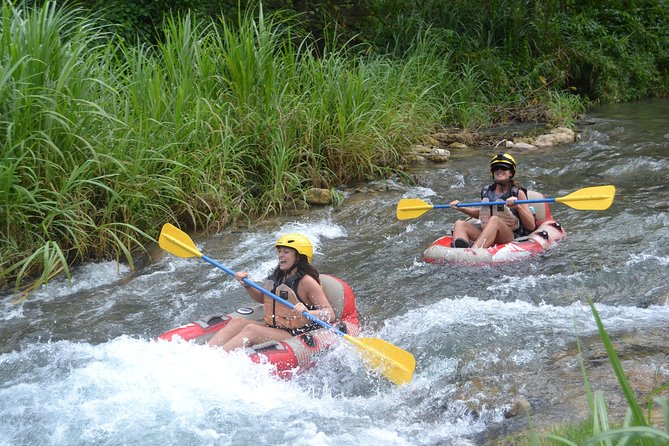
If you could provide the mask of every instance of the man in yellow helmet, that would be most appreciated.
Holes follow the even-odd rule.
[[[499,153],[491,159],[490,170],[494,183],[483,188],[481,192],[481,201],[497,202],[505,200],[506,205],[484,206],[480,208],[456,207],[460,200],[451,201],[450,206],[472,218],[478,218],[481,222],[481,229],[466,221],[462,220],[456,221],[453,233],[454,240],[452,246],[456,248],[466,248],[471,246],[475,248],[486,248],[494,244],[508,243],[514,239],[531,233],[536,227],[535,217],[527,204],[516,204],[516,200],[527,200],[527,192],[513,181],[517,166],[514,158],[509,153]]]
[[[248,273],[241,271],[236,273],[236,278],[255,301],[263,303],[265,312],[264,321],[254,321],[235,317],[209,340],[209,346],[221,346],[227,351],[242,347],[248,347],[272,340],[281,341],[321,327],[301,314],[305,311],[322,321],[329,322],[334,320],[335,314],[320,283],[318,271],[311,265],[313,254],[313,247],[310,241],[303,235],[291,233],[280,237],[275,244],[279,263],[269,278],[270,284],[264,287],[295,305],[292,310],[256,289],[244,283],[243,279],[248,277]]]

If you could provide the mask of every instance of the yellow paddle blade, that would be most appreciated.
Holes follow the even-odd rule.
[[[188,235],[174,226],[168,223],[163,225],[159,238],[159,246],[163,249],[179,257],[187,258],[194,257],[202,257],[202,255]]]
[[[409,219],[416,218],[422,215],[433,208],[434,206],[420,199],[401,199],[398,204],[396,214],[398,220],[404,220]]]
[[[571,207],[578,210],[604,210],[609,208],[613,201],[615,193],[615,187],[612,185],[608,185],[604,186],[600,186],[583,188],[566,196],[556,198],[555,201],[557,202],[566,204]]]
[[[397,385],[408,383],[412,378],[416,365],[415,358],[410,353],[395,346],[381,339],[375,338],[356,338],[344,333],[344,338],[356,345],[361,352],[363,357],[370,366],[381,373],[386,378]]]

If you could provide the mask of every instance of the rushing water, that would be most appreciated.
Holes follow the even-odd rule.
[[[433,240],[444,233],[461,214],[453,210],[435,209],[414,220],[398,221],[394,212],[399,198],[414,197],[445,204],[454,199],[475,201],[481,185],[489,181],[488,164],[491,150],[455,152],[450,163],[418,170],[421,186],[410,187],[392,182],[376,184],[367,194],[348,191],[346,201],[336,209],[324,208],[260,223],[246,230],[224,231],[212,237],[194,239],[203,253],[234,270],[245,270],[260,280],[276,262],[273,242],[284,232],[303,232],[315,242],[315,266],[348,282],[354,289],[366,336],[379,337],[413,353],[418,363],[412,383],[398,388],[366,370],[355,349],[345,342],[323,357],[318,366],[289,381],[274,378],[269,367],[252,364],[241,354],[226,354],[205,346],[151,340],[164,331],[210,313],[230,311],[247,302],[246,294],[228,275],[204,262],[156,252],[153,263],[134,272],[113,263],[88,264],[76,269],[73,286],[57,281],[22,301],[11,295],[0,298],[0,445],[157,444],[320,444],[449,445],[467,440],[476,443],[506,422],[505,416],[517,399],[526,399],[537,413],[559,403],[564,387],[579,388],[582,382],[563,383],[553,362],[554,355],[574,344],[576,328],[582,337],[597,333],[586,299],[592,297],[612,337],[643,328],[666,327],[669,320],[667,269],[669,262],[669,100],[607,106],[590,113],[577,143],[534,152],[514,153],[519,164],[518,178],[523,185],[557,198],[587,186],[614,184],[618,190],[613,206],[605,211],[577,211],[562,203],[552,206],[553,216],[565,227],[569,238],[545,254],[517,264],[490,267],[436,266],[420,262],[421,251]]]

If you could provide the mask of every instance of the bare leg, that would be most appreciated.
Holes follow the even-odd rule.
[[[513,240],[515,237],[511,228],[507,225],[497,216],[492,216],[485,225],[483,229],[473,245],[474,248],[486,248],[494,244],[500,244],[507,243]]]
[[[252,324],[247,324],[242,330],[223,345],[223,349],[226,351],[230,351],[245,346],[251,346],[272,340],[281,341],[291,337],[290,333],[280,329],[268,327],[264,324],[260,325]]]
[[[223,328],[216,333],[208,342],[208,346],[220,346],[224,344],[241,331],[246,325],[252,324],[265,325],[264,322],[255,321],[241,318],[232,318],[232,320]]]
[[[453,238],[460,238],[464,239],[468,242],[477,238],[481,232],[477,227],[466,221],[462,220],[457,220],[455,223],[453,233]]]

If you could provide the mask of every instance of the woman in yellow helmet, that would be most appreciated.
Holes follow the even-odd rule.
[[[278,265],[269,277],[268,283],[263,287],[296,305],[292,310],[256,289],[244,283],[243,279],[248,277],[248,273],[241,271],[236,273],[236,278],[246,289],[248,294],[256,301],[264,304],[265,314],[264,321],[254,321],[235,317],[209,340],[209,346],[221,346],[226,352],[242,347],[248,347],[272,340],[279,341],[322,327],[301,315],[305,311],[326,323],[334,320],[335,314],[320,283],[318,271],[311,265],[313,246],[307,238],[299,234],[286,234],[278,239],[275,245],[277,249]]]
[[[530,233],[536,228],[536,220],[527,203],[515,204],[515,200],[527,200],[527,192],[513,181],[516,171],[516,161],[509,153],[499,153],[491,159],[490,170],[494,183],[483,188],[481,192],[481,201],[505,201],[506,205],[492,206],[484,206],[480,208],[456,207],[460,200],[451,201],[450,206],[472,218],[478,218],[481,222],[481,229],[466,221],[462,220],[456,221],[453,233],[454,240],[452,246],[456,248],[464,248],[472,246],[474,248],[486,248],[494,244],[503,244]]]

